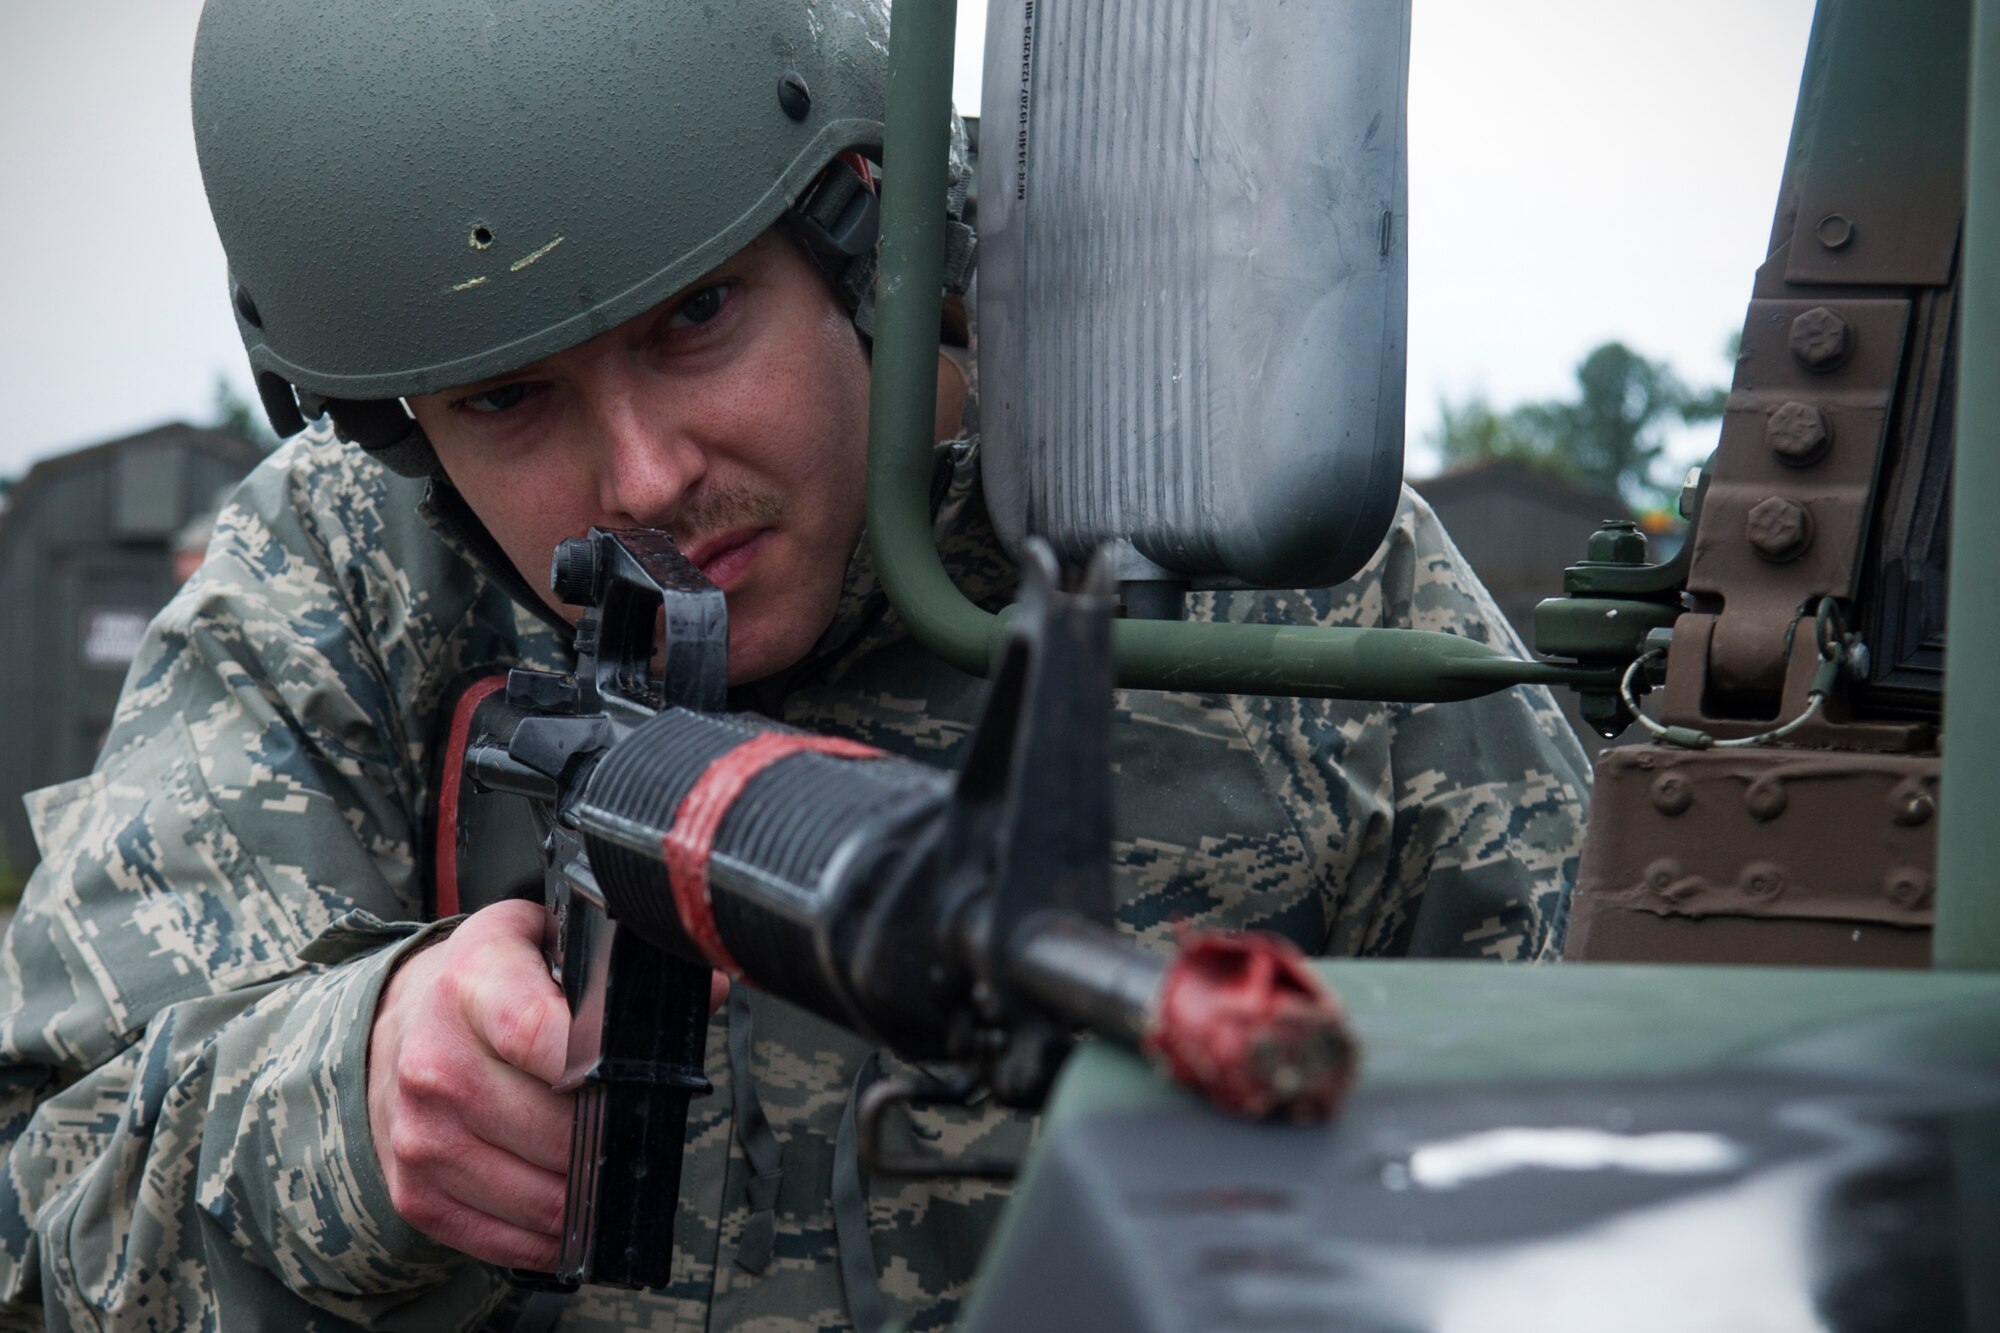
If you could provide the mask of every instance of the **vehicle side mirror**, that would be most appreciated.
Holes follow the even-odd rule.
[[[1408,0],[1326,0],[1276,7],[1253,0],[1192,0],[1167,24],[1155,6],[1054,5],[997,0],[989,8],[981,123],[977,305],[985,489],[1002,541],[1017,553],[1029,534],[1046,538],[1069,567],[1105,543],[1133,614],[1176,615],[1186,588],[1321,586],[1352,576],[1378,547],[1397,506],[1402,471],[1407,283],[1405,114],[1410,26]]]

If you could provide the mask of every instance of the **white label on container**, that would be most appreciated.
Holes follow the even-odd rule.
[[[99,610],[86,611],[83,640],[83,652],[85,663],[92,666],[126,666],[137,656],[149,618],[144,612],[126,610]]]

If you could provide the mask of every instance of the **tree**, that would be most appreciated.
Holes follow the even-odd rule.
[[[1462,465],[1477,461],[1504,459],[1539,466],[1545,465],[1541,443],[1517,419],[1518,413],[1498,413],[1483,395],[1475,394],[1460,404],[1440,401],[1440,426],[1431,441],[1439,448],[1447,466]]]
[[[1651,361],[1616,340],[1593,348],[1576,368],[1577,398],[1527,403],[1500,414],[1476,394],[1459,404],[1440,402],[1441,425],[1431,438],[1447,468],[1498,459],[1516,461],[1588,487],[1622,495],[1641,509],[1659,505],[1671,489],[1652,475],[1664,449],[1663,427],[1672,419],[1691,424],[1720,417],[1727,394],[1724,388],[1693,389],[1683,383],[1664,362]]]
[[[215,381],[213,414],[209,424],[210,428],[235,434],[267,453],[276,448],[279,441],[270,428],[261,408],[248,402],[236,393],[226,376],[218,374]]]

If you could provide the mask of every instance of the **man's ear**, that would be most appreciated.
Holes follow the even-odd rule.
[[[961,349],[941,346],[939,356],[934,437],[937,442],[945,442],[961,438],[965,433],[963,417],[969,391],[968,377],[964,366],[955,353]]]
[[[958,292],[946,292],[942,298],[940,321],[940,342],[947,346],[962,348],[970,348],[970,324],[965,294]]]

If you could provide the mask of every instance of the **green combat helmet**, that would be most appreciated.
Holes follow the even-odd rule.
[[[865,329],[878,210],[865,154],[879,158],[887,68],[887,0],[736,0],[728,6],[665,4],[652,0],[395,0],[208,0],[194,52],[192,104],[200,166],[230,271],[234,309],[266,412],[281,435],[328,411],[341,435],[408,476],[436,472],[435,456],[399,399],[492,377],[585,341],[659,303],[784,218]]]

